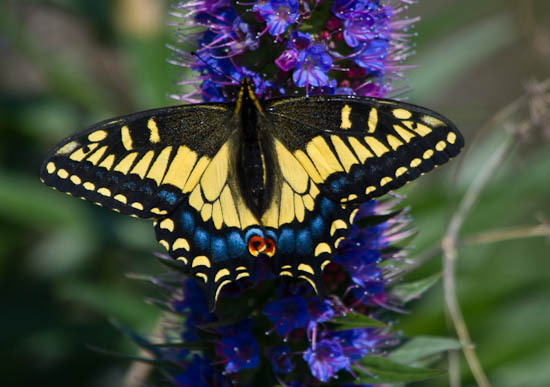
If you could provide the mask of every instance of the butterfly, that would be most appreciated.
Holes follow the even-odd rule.
[[[259,260],[267,260],[276,275],[304,279],[319,293],[323,270],[333,257],[355,218],[359,205],[399,187],[442,164],[459,153],[464,144],[463,137],[448,119],[428,109],[399,101],[346,95],[327,95],[259,100],[249,80],[242,80],[235,102],[194,104],[143,111],[98,123],[62,141],[47,157],[41,169],[41,180],[56,189],[132,216],[153,219],[156,237],[171,257],[179,261],[185,270],[205,285],[210,308],[214,308],[222,288],[227,284],[253,275]]]

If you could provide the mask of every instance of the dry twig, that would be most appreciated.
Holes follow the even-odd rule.
[[[153,369],[153,365],[142,361],[133,361],[126,372],[123,382],[123,387],[139,387],[144,386],[149,376]],[[163,333],[166,323],[169,318],[169,313],[164,313],[157,321],[150,336],[152,342],[155,338],[161,342],[164,340]],[[143,358],[150,359],[154,358],[150,352],[143,349],[140,349],[138,356]]]
[[[478,359],[459,305],[456,290],[456,271],[457,249],[459,242],[459,232],[466,218],[478,199],[483,189],[514,146],[535,128],[539,127],[543,129],[542,122],[546,122],[549,113],[548,92],[550,85],[548,80],[540,83],[532,82],[527,86],[526,94],[505,107],[494,115],[483,127],[483,131],[497,122],[503,121],[516,112],[527,102],[529,118],[511,130],[510,135],[499,147],[486,162],[466,192],[459,205],[457,210],[452,217],[442,241],[444,294],[447,310],[458,337],[463,347],[463,352],[470,369],[478,385],[483,387],[490,386],[489,381]],[[466,240],[468,242],[487,243],[507,239],[512,239],[535,236],[547,236],[550,231],[549,225],[541,224],[540,226],[481,234]],[[460,385],[458,358],[452,354],[449,358],[450,385],[455,387]]]

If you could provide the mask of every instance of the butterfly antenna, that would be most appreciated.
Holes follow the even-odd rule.
[[[189,53],[197,59],[202,63],[208,68],[212,70],[214,72],[232,81],[232,83],[238,84],[241,82],[228,74],[216,68],[205,61],[197,52],[193,51]]]

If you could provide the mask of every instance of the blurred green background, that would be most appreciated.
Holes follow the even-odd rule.
[[[165,96],[178,90],[174,84],[182,70],[166,63],[169,52],[165,45],[173,42],[172,29],[166,25],[169,0],[56,0],[0,1],[0,306],[0,383],[4,386],[119,386],[129,363],[90,351],[89,345],[132,354],[137,349],[107,321],[113,317],[139,332],[150,332],[160,312],[142,299],[158,295],[153,286],[124,277],[127,272],[156,274],[164,270],[151,253],[159,250],[150,222],[125,217],[56,192],[39,183],[38,172],[45,153],[64,137],[95,122],[121,114],[174,103]],[[419,66],[407,72],[412,89],[408,100],[431,107],[453,119],[466,136],[467,147],[460,158],[403,189],[420,234],[413,243],[411,256],[421,256],[440,241],[458,200],[492,153],[507,135],[507,129],[528,117],[527,107],[490,130],[480,131],[481,126],[499,110],[525,93],[526,81],[550,77],[550,2],[543,0],[422,0],[406,12],[423,17],[417,25],[416,54],[408,62]],[[550,386],[550,243],[541,237],[484,244],[465,244],[459,251],[457,287],[465,318],[483,366],[495,386]],[[511,152],[487,186],[460,233],[465,236],[499,228],[536,225],[550,217],[550,151],[547,121],[546,136],[537,130]],[[408,307],[412,312],[399,318],[395,327],[406,335],[449,335],[440,283]],[[411,280],[441,270],[441,258],[438,254],[422,268],[408,276]],[[446,376],[416,385],[445,386],[449,382]],[[462,359],[462,384],[475,385]],[[444,369],[448,364],[443,360],[436,365]]]

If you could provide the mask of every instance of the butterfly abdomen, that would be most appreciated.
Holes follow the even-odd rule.
[[[261,134],[258,129],[258,120],[262,113],[258,109],[258,105],[252,102],[246,93],[240,104],[241,108],[239,117],[241,134],[236,166],[239,185],[247,206],[253,211],[257,218],[260,218],[270,200],[270,196],[268,186],[271,182],[272,176],[272,170],[268,167],[270,164],[266,158],[265,142],[262,141]]]

